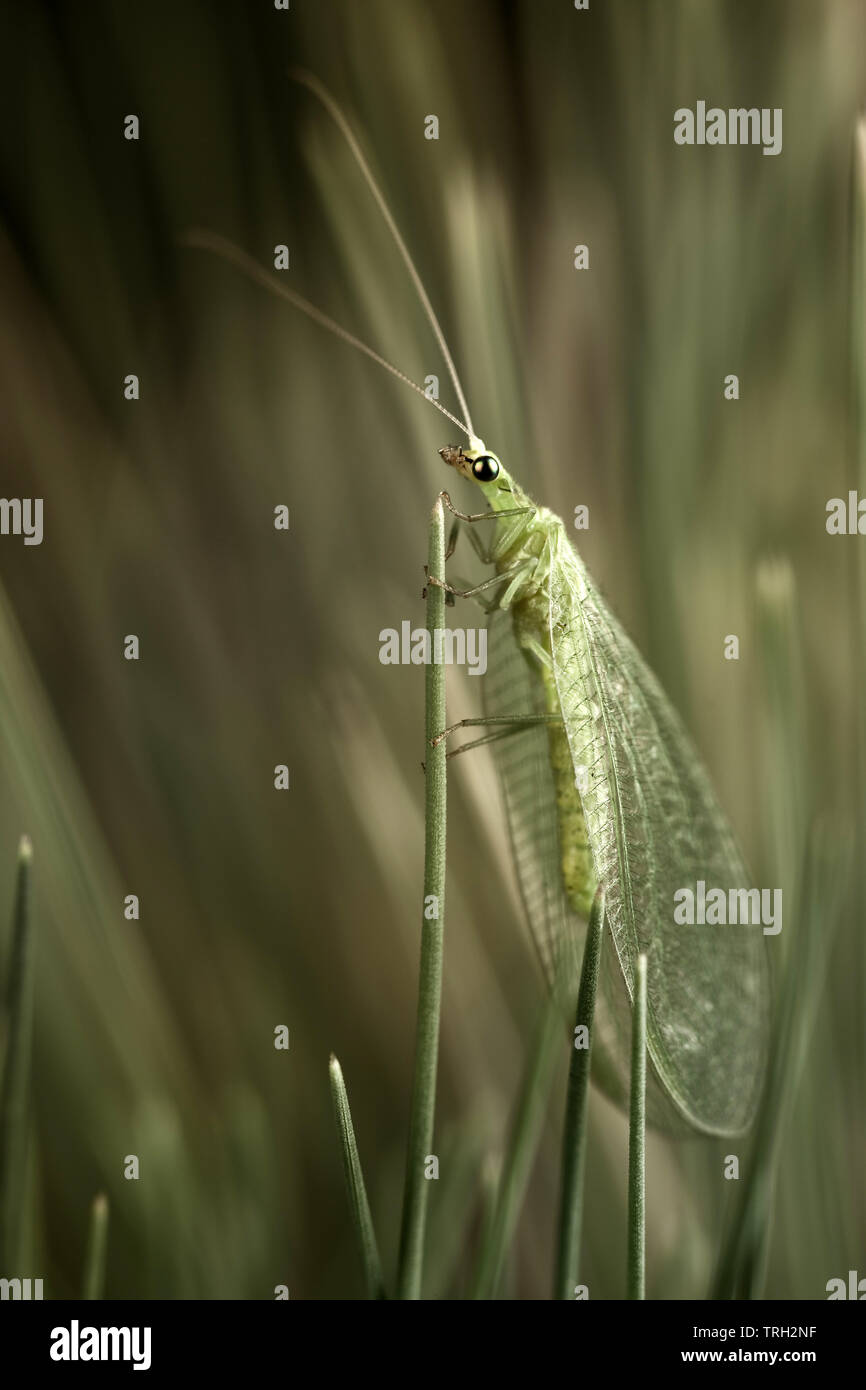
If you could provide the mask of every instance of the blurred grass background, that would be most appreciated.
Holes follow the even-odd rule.
[[[45,497],[44,545],[0,539],[0,903],[12,905],[18,835],[33,837],[37,979],[29,1203],[17,1274],[45,1277],[49,1297],[78,1294],[92,1197],[104,1189],[112,1200],[106,1293],[114,1298],[267,1297],[283,1282],[297,1299],[361,1294],[328,1091],[328,1053],[341,1057],[386,1269],[394,1267],[411,1070],[422,862],[423,684],[416,669],[380,666],[378,631],[423,619],[421,588],[429,505],[446,481],[436,452],[453,430],[373,366],[178,237],[193,224],[226,234],[268,265],[279,242],[291,247],[291,284],[418,379],[447,376],[375,206],[325,112],[286,75],[290,64],[313,70],[348,109],[443,321],[480,431],[536,497],[565,516],[589,505],[582,555],[693,731],[761,885],[784,886],[786,929],[772,943],[777,962],[805,960],[799,874],[820,825],[826,878],[842,906],[836,931],[824,920],[798,1083],[783,1130],[765,1287],[771,1298],[824,1298],[827,1279],[864,1266],[864,860],[837,852],[863,834],[858,752],[865,745],[855,538],[826,535],[825,502],[856,486],[850,425],[850,142],[866,88],[866,12],[860,2],[616,0],[578,14],[568,1],[292,0],[292,8],[163,0],[144,6],[7,1],[2,11],[0,419],[3,495]],[[442,1173],[431,1202],[427,1295],[465,1291],[485,1166],[499,1153],[544,989],[519,909],[493,768],[483,753],[458,760],[451,781],[446,966],[437,1137]],[[704,1297],[734,1200],[721,1160],[748,1143],[653,1139],[648,1156],[648,1296]],[[621,1297],[625,1286],[625,1118],[592,1094],[583,1275],[593,1298]],[[504,1288],[514,1298],[549,1296],[565,1057]],[[672,112],[696,103],[784,108],[784,152],[675,147]],[[449,672],[452,717],[477,712],[476,683]],[[141,923],[123,920],[124,894],[141,895]],[[122,660],[124,634],[140,635],[141,661]],[[273,790],[273,766],[291,766],[291,792]],[[291,532],[273,531],[276,504],[291,506]],[[141,376],[141,401],[123,400],[126,373]],[[589,244],[590,271],[572,269],[574,244]],[[727,633],[740,635],[740,661],[721,659]],[[723,376],[740,376],[741,400],[723,400]],[[121,136],[129,112],[142,120],[137,144]],[[288,1054],[272,1047],[278,1023],[292,1030]],[[128,1153],[140,1156],[141,1181],[122,1178]],[[440,119],[439,141],[423,139],[429,113]]]

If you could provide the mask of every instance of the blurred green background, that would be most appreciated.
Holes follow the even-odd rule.
[[[287,70],[297,64],[319,75],[349,112],[442,319],[481,433],[534,496],[566,517],[589,505],[582,555],[690,727],[761,884],[784,886],[786,927],[772,945],[780,979],[805,956],[799,873],[810,844],[822,844],[817,962],[794,1032],[792,1100],[777,1131],[778,1169],[765,1289],[772,1298],[824,1298],[827,1279],[865,1268],[863,853],[864,766],[860,538],[826,535],[825,504],[857,484],[850,387],[851,148],[866,83],[866,7],[861,3],[612,0],[579,14],[569,0],[293,0],[287,14],[261,3],[6,3],[0,19],[2,222],[0,229],[0,453],[5,497],[45,497],[45,543],[0,538],[0,903],[11,906],[18,835],[32,835],[38,964],[28,1216],[17,1274],[45,1277],[47,1297],[78,1295],[90,1199],[104,1189],[112,1202],[107,1294],[120,1298],[270,1298],[281,1283],[298,1299],[361,1295],[326,1075],[331,1050],[342,1060],[387,1271],[396,1253],[412,1060],[423,842],[423,681],[417,668],[380,665],[379,630],[421,621],[427,515],[445,476],[436,451],[455,431],[381,371],[210,256],[178,245],[190,225],[226,234],[268,266],[277,242],[290,246],[289,283],[418,379],[447,376],[387,231],[330,118]],[[545,988],[519,907],[493,766],[484,752],[457,761],[450,784],[448,912],[437,1143],[443,1174],[431,1197],[427,1296],[462,1294],[478,1230],[482,1170],[499,1155]],[[652,1138],[649,1151],[648,1296],[705,1297],[734,1200],[722,1159],[748,1142]],[[593,1093],[583,1271],[592,1298],[620,1298],[625,1284],[625,1118]],[[503,1291],[514,1298],[549,1296],[564,1072],[560,1070]],[[672,112],[697,102],[784,109],[784,149],[676,147]],[[479,682],[448,672],[452,717],[477,712]],[[125,894],[140,894],[141,922],[123,919]],[[275,764],[290,765],[291,791],[273,790]],[[725,635],[740,636],[740,661],[722,660]],[[138,373],[142,399],[124,401],[123,378]],[[122,659],[127,633],[140,636],[140,662]],[[723,400],[723,377],[739,375],[740,401]],[[274,1051],[275,1025],[291,1028],[290,1052]],[[290,532],[272,528],[278,503],[291,507]],[[590,270],[573,270],[575,244],[590,246]],[[140,141],[122,138],[126,114],[140,116]],[[128,1153],[140,1156],[140,1182],[122,1178]],[[439,116],[439,141],[423,138],[426,115]]]

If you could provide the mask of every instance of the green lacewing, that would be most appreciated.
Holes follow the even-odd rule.
[[[315,78],[297,74],[329,111],[350,147],[408,270],[448,369],[464,418],[455,415],[381,355],[278,280],[233,244],[210,232],[192,232],[186,242],[215,252],[411,386],[466,434],[470,443],[439,450],[446,463],[482,491],[488,512],[473,517],[453,510],[469,524],[486,519],[494,531],[486,548],[475,536],[476,549],[494,570],[489,614],[491,666],[485,678],[485,719],[463,722],[501,726],[489,739],[500,775],[517,875],[533,938],[550,984],[570,969],[576,982],[589,909],[598,883],[605,889],[605,915],[613,947],[601,975],[594,1028],[593,1073],[607,1092],[622,1102],[628,1088],[630,1013],[638,954],[647,954],[648,1118],[664,1128],[723,1134],[742,1132],[754,1113],[764,1069],[768,1039],[769,985],[766,945],[759,926],[680,926],[674,923],[674,893],[699,881],[728,890],[749,888],[746,866],[707,776],[680,719],[639,652],[609,610],[558,515],[535,503],[475,433],[454,362],[418,272],[352,129],[335,101]]]

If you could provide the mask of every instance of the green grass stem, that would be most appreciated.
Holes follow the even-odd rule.
[[[712,1298],[755,1300],[763,1296],[780,1152],[801,1073],[803,1044],[808,1040],[827,957],[829,939],[838,914],[836,883],[840,880],[841,840],[834,850],[818,841],[810,830],[806,788],[812,776],[796,583],[792,566],[784,557],[763,560],[758,568],[756,590],[761,662],[761,720],[765,732],[768,839],[772,852],[770,871],[793,906],[780,937],[770,938],[775,985],[774,1012],[769,1042],[769,1061],[752,1142],[717,1262],[712,1289]]]
[[[349,1203],[363,1268],[368,1299],[382,1299],[386,1297],[379,1253],[358,1150],[345,1082],[338,1059],[332,1054],[329,1065],[332,1095],[343,1157]]]
[[[109,1216],[109,1203],[107,1197],[103,1192],[95,1197],[91,1206],[87,1247],[85,1257],[83,1284],[83,1299],[90,1301],[98,1301],[104,1298]]]
[[[483,1300],[495,1297],[506,1256],[512,1241],[530,1172],[537,1150],[546,1111],[553,1071],[562,1037],[563,1017],[555,997],[552,993],[545,1001],[543,1013],[535,1035],[501,1172],[492,1217],[483,1239],[473,1291],[473,1298]]]
[[[855,124],[852,158],[851,289],[850,332],[851,378],[853,405],[854,442],[856,462],[856,478],[861,494],[866,490],[866,115],[860,115]]]
[[[798,899],[802,904],[795,927],[799,947],[788,955],[772,1034],[768,1071],[748,1164],[738,1186],[738,1199],[719,1256],[711,1298],[716,1299],[752,1300],[761,1298],[764,1289],[779,1164],[809,1052],[832,943],[841,918],[843,892],[850,866],[850,848],[836,831],[823,828],[811,836]]]
[[[854,482],[860,498],[866,497],[866,114],[861,114],[855,123],[852,165],[850,348],[852,411],[852,439],[855,469]],[[861,544],[855,543],[854,549],[856,570],[857,672],[860,693],[866,690],[866,555]],[[866,843],[866,703],[862,698],[856,700],[859,792],[856,810],[858,844]],[[866,873],[854,876],[855,891],[852,895],[852,915],[861,925],[866,919]],[[866,992],[866,932],[858,932],[861,999]]]
[[[398,1297],[405,1299],[421,1298],[424,1243],[429,1187],[424,1168],[433,1140],[442,976],[446,857],[446,740],[433,747],[430,742],[446,728],[445,665],[431,659],[426,666],[425,735],[425,856],[421,935],[421,949],[415,1059],[398,1271]],[[445,550],[444,511],[438,498],[431,516],[429,532],[428,578],[444,580]],[[440,585],[428,582],[426,621],[432,658],[436,632],[445,628],[445,592]]]
[[[0,1092],[0,1275],[14,1276],[21,1254],[30,1122],[30,1089],[33,1013],[33,945],[30,921],[30,886],[32,851],[29,838],[23,835],[19,845],[11,943],[5,997],[6,1044]]]
[[[575,1021],[576,1028],[586,1028],[590,1043],[584,1048],[572,1047],[567,1093],[562,1154],[562,1180],[554,1293],[556,1299],[572,1299],[578,1279],[587,1134],[587,1118],[594,1009],[603,937],[604,911],[604,891],[599,886],[591,912],[584,951]]]
[[[631,1300],[643,1300],[645,1296],[645,1213],[646,1179],[646,983],[647,957],[640,953],[635,964],[635,985],[632,1018],[631,1079],[629,1125],[628,1226],[627,1295]]]

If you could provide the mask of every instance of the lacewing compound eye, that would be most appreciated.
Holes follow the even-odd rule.
[[[473,462],[472,469],[474,478],[480,482],[493,482],[499,474],[501,466],[498,459],[493,455],[484,453]]]

